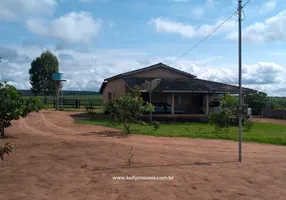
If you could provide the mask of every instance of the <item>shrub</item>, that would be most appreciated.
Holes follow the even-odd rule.
[[[130,93],[123,95],[122,95],[116,99],[113,99],[104,104],[104,108],[107,112],[111,113],[111,120],[115,123],[123,124],[125,129],[127,133],[130,133],[130,127],[132,123],[136,123],[137,122],[139,117],[143,115],[143,113],[151,111],[155,110],[154,109],[153,105],[149,103],[145,103],[141,96],[140,92],[137,89],[134,93]]]
[[[4,166],[4,158],[5,154],[9,155],[12,151],[14,147],[9,143],[7,143],[3,146],[0,146],[0,157],[2,161],[2,166]]]
[[[238,103],[237,99],[229,94],[227,94],[222,98],[221,103],[223,111],[220,113],[215,115],[212,113],[210,114],[209,121],[212,125],[214,125],[216,130],[222,132],[229,132],[229,127],[232,125],[236,125],[237,123],[237,109]]]
[[[160,122],[156,121],[154,121],[153,124],[155,130],[158,130],[160,127]]]
[[[254,125],[254,122],[250,119],[245,119],[244,123],[245,129],[244,130],[248,132],[249,131],[251,130]]]
[[[91,111],[92,113],[94,111],[95,107],[93,102],[91,101],[90,100],[86,106],[86,111],[89,112]]]
[[[0,102],[1,100],[0,107],[0,125],[1,135],[4,136],[4,129],[9,127],[12,125],[11,122],[13,120],[17,120],[21,118],[21,117],[25,117],[30,113],[34,111],[38,112],[40,110],[43,108],[39,98],[33,98],[35,97],[27,98],[23,98],[18,90],[13,86],[6,83],[0,83]]]

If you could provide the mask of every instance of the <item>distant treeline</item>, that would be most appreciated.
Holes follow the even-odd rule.
[[[100,95],[99,92],[91,91],[74,91],[66,90],[66,91],[64,90],[63,92],[65,96],[72,95]],[[33,93],[29,90],[18,90],[21,92],[22,96],[33,96]],[[37,96],[41,96],[41,94],[40,94]]]

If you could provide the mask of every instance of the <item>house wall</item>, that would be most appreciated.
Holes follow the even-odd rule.
[[[158,68],[154,69],[137,73],[130,76],[137,77],[147,77],[166,78],[188,78],[190,77],[183,74],[167,69],[163,68]]]
[[[111,97],[113,98],[117,98],[120,94],[125,94],[125,83],[123,79],[116,79],[109,81],[106,86],[103,92],[103,101],[106,102],[109,100],[109,93],[111,93]]]

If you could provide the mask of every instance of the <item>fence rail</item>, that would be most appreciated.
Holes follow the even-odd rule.
[[[74,108],[80,108],[81,106],[81,100],[75,100],[65,99],[62,101],[62,105],[63,107],[68,106]],[[56,101],[55,99],[53,103],[54,107],[55,109],[56,107]]]
[[[286,111],[284,110],[277,110],[265,108],[263,109],[262,110],[262,116],[266,118],[284,119],[286,119]]]

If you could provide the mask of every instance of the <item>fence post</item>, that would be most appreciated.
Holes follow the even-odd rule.
[[[81,108],[81,100],[79,100],[79,108]]]
[[[54,109],[56,106],[56,100],[54,100]]]

